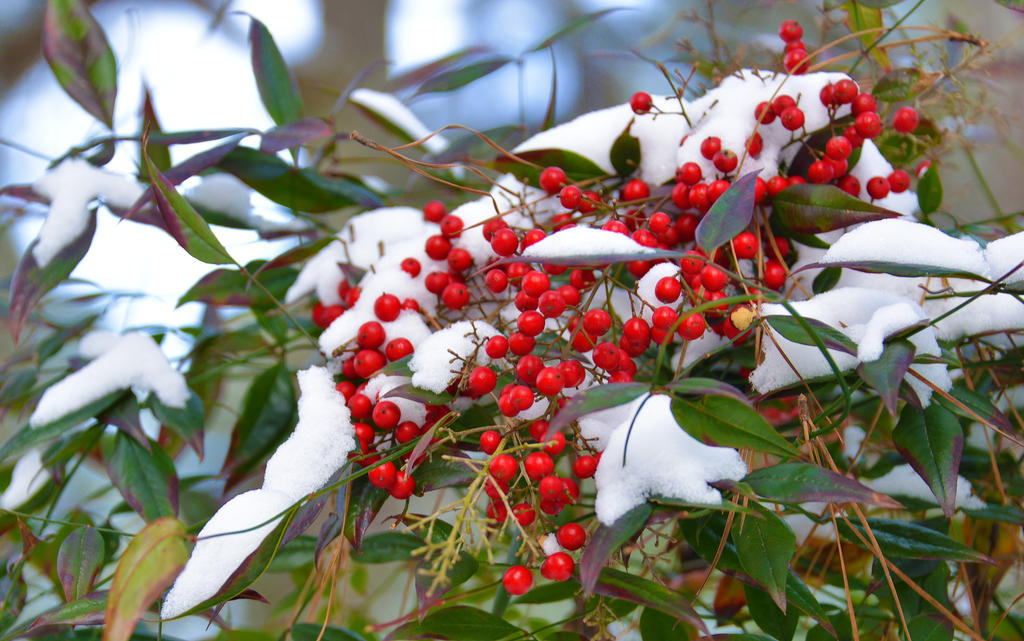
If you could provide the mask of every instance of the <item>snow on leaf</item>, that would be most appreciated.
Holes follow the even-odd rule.
[[[428,137],[432,132],[413,112],[393,95],[364,88],[355,89],[347,98],[369,117],[377,122],[383,127],[408,143]],[[428,152],[436,154],[445,150],[450,145],[444,136],[437,134],[427,139],[422,145]]]
[[[90,363],[51,386],[45,391],[30,419],[30,425],[37,427],[51,423],[116,391],[131,388],[155,393],[166,406],[183,408],[191,395],[182,375],[171,367],[166,357],[150,336],[141,332],[118,335],[102,331],[94,331],[81,339],[79,351],[82,356],[93,359]]]
[[[680,256],[683,252],[659,250],[641,245],[627,235],[612,231],[581,226],[577,226],[561,230],[550,235],[523,250],[520,259],[532,262],[542,262],[547,264],[570,265],[599,265]]]
[[[737,451],[730,448],[710,447],[696,440],[680,427],[672,413],[670,396],[658,394],[637,398],[630,407],[629,416],[611,434],[595,475],[597,490],[596,509],[598,520],[608,525],[634,507],[643,503],[652,495],[681,499],[695,504],[714,505],[721,503],[721,494],[707,483],[722,480],[740,480],[748,471]]]
[[[46,485],[50,477],[43,465],[41,453],[38,449],[34,448],[29,450],[15,463],[9,484],[0,495],[0,509],[12,510],[21,506]]]

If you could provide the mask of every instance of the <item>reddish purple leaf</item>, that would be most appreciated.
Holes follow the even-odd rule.
[[[653,511],[653,506],[646,502],[624,514],[611,525],[600,524],[591,537],[579,562],[580,582],[586,592],[590,593],[595,591],[602,569],[612,553],[633,537],[643,528]]]
[[[838,474],[820,466],[799,462],[779,464],[756,470],[743,479],[760,496],[783,503],[828,502],[841,503],[859,503],[894,509],[902,507],[898,502],[885,495],[870,489],[855,480]]]
[[[63,588],[66,600],[70,602],[84,598],[89,592],[104,562],[104,541],[94,527],[85,527],[72,531],[62,542],[57,554],[57,574]]]
[[[642,383],[618,383],[598,386],[584,391],[571,397],[566,403],[555,415],[550,424],[547,436],[548,438],[585,414],[627,404],[644,394],[650,391],[650,386]]]
[[[260,151],[264,153],[276,153],[282,150],[296,147],[333,134],[332,129],[320,118],[308,118],[273,128],[263,133],[261,138]]]

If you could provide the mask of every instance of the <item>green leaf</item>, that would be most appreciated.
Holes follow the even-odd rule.
[[[458,462],[436,456],[415,467],[416,484],[419,491],[426,492],[447,487],[465,486],[473,480],[476,475],[472,468]]]
[[[517,604],[539,604],[559,602],[570,599],[577,595],[580,589],[578,584],[574,581],[568,580],[563,582],[554,582],[533,587],[530,591],[523,595],[515,597],[513,602]]]
[[[965,436],[959,422],[953,413],[940,405],[933,403],[922,411],[909,405],[905,406],[892,433],[893,441],[899,451],[931,489],[946,516],[951,517],[955,509],[958,474]]]
[[[494,167],[497,171],[513,174],[519,179],[535,186],[539,186],[539,174],[545,167],[556,166],[564,170],[568,178],[573,181],[581,181],[601,177],[607,174],[596,163],[581,155],[571,151],[559,149],[540,149],[528,151],[518,152],[515,156],[534,165],[527,164],[506,156],[500,156],[493,161]]]
[[[696,627],[706,635],[708,631],[702,619],[683,594],[647,579],[611,568],[604,568],[600,573],[593,591],[604,596],[625,600],[658,610],[667,615]]]
[[[943,188],[936,163],[932,163],[918,182],[918,186],[917,193],[919,206],[923,214],[929,214],[938,210],[942,203],[943,197]]]
[[[579,562],[580,583],[587,593],[595,591],[599,576],[607,560],[612,553],[637,534],[645,525],[653,510],[653,506],[647,502],[632,509],[610,525],[600,524],[591,536]]]
[[[857,351],[857,345],[839,330],[816,319],[804,317],[804,320],[818,338],[827,348],[855,355]],[[771,315],[763,318],[771,328],[787,340],[802,345],[815,346],[816,342],[795,317],[788,315]]]
[[[192,256],[200,261],[212,264],[234,263],[231,257],[204,220],[184,197],[180,195],[164,175],[156,168],[151,159],[146,158],[146,166],[152,186],[152,193],[158,209],[163,219],[169,234]]]
[[[514,635],[529,636],[527,632],[509,623],[505,619],[471,606],[457,605],[434,611],[419,622],[408,623],[395,630],[391,638],[398,639],[414,639],[426,637],[448,639],[452,641],[493,641]]]
[[[124,434],[131,437],[145,450],[150,451],[150,442],[142,426],[138,402],[132,393],[123,396],[120,400],[97,417],[99,422],[114,426]]]
[[[952,641],[954,638],[953,631],[950,625],[943,620],[927,614],[920,614],[910,619],[907,624],[911,639],[915,641]]]
[[[592,412],[628,404],[650,391],[650,387],[642,383],[616,383],[593,387],[571,397],[566,403],[555,415],[550,424],[547,437],[551,436],[582,416]]]
[[[282,362],[267,369],[254,378],[243,399],[241,413],[234,427],[223,470],[230,472],[228,486],[234,485],[259,464],[278,446],[291,431],[295,423],[297,413],[296,396],[289,370],[286,364]]]
[[[103,539],[94,527],[90,526],[73,530],[62,542],[57,555],[57,575],[63,588],[66,601],[71,602],[81,599],[89,593],[105,560]]]
[[[810,264],[804,268],[833,266],[852,269],[869,273],[883,273],[896,276],[913,277],[960,277],[984,281],[985,277],[965,271],[934,264],[923,264],[870,260],[861,260]]]
[[[755,183],[759,172],[751,171],[736,180],[715,202],[710,209],[702,218],[695,231],[696,243],[710,255],[720,246],[747,228],[753,215]]]
[[[796,551],[796,541],[795,536],[787,524],[774,513],[757,504],[751,505],[763,518],[745,518],[732,528],[732,535],[740,562],[745,572],[766,588],[775,604],[782,612],[786,612],[786,587],[789,570],[789,563]]]
[[[66,279],[88,251],[96,229],[96,216],[91,214],[87,218],[86,228],[63,248],[44,266],[40,267],[32,253],[38,243],[38,239],[32,241],[22,256],[11,278],[7,311],[9,328],[12,338],[17,341],[32,311],[43,296]]]
[[[698,400],[675,398],[672,402],[672,412],[679,425],[697,440],[734,448],[751,447],[757,451],[787,457],[799,457],[798,451],[784,438],[756,411],[744,403],[729,397],[719,396],[708,396]]]
[[[778,641],[789,641],[793,638],[799,619],[799,613],[796,609],[780,610],[777,604],[768,593],[756,587],[748,585],[742,585],[748,609],[755,623],[766,633]]]
[[[714,395],[730,397],[749,405],[750,401],[746,397],[739,389],[727,383],[713,379],[698,377],[689,377],[674,381],[664,386],[665,389],[675,394]]]
[[[967,408],[993,425],[1006,431],[1012,431],[1013,429],[1006,415],[995,406],[990,396],[968,388],[961,381],[955,383],[949,391],[950,395],[961,403]],[[966,411],[956,404],[948,400],[943,395],[935,394],[933,399],[954,413],[965,418],[976,420],[970,412]]]
[[[633,122],[631,119],[630,123],[616,139],[613,144],[610,151],[610,160],[617,174],[622,177],[627,177],[631,175],[639,168],[641,160],[641,148],[638,140],[629,132]]]
[[[795,607],[816,620],[830,632],[834,631],[832,626],[824,609],[811,591],[795,572],[790,571],[787,580],[787,597],[789,604]]]
[[[358,562],[365,563],[384,563],[398,561],[405,561],[411,559],[413,550],[419,549],[425,545],[424,541],[418,536],[403,532],[382,532],[367,536],[363,541],[353,559]]]
[[[366,476],[362,476],[353,480],[348,486],[349,495],[346,504],[346,516],[344,522],[344,534],[351,544],[354,551],[358,551],[363,543],[365,532],[388,497],[388,491],[370,484]]]
[[[913,343],[905,339],[898,339],[884,345],[884,351],[879,358],[874,361],[863,362],[857,367],[857,371],[862,380],[878,393],[890,414],[895,416],[899,392],[906,373],[913,361],[916,349]]]
[[[864,222],[899,217],[899,213],[873,205],[854,197],[835,186],[808,184],[790,185],[772,199],[773,220],[782,224],[786,229],[803,234],[816,234],[837,229]]]
[[[841,276],[841,269],[837,267],[826,267],[815,277],[812,283],[812,290],[815,295],[824,293],[833,289],[838,282]]]
[[[102,29],[81,0],[48,0],[43,24],[42,45],[43,54],[58,82],[69,96],[89,113],[112,129],[117,86],[117,61]]]
[[[612,12],[625,9],[625,7],[615,7],[613,8],[605,9],[586,14],[573,20],[561,27],[524,53],[536,52],[549,47],[564,37]]]
[[[884,26],[881,8],[888,2],[894,4],[895,0],[856,0],[842,4],[840,8],[847,14],[846,24],[852,33],[872,30],[867,33],[863,33],[859,38],[864,51],[871,51],[864,55],[870,55],[881,68],[886,71],[891,68],[891,63],[885,50],[875,46],[877,40],[880,36],[880,29]]]
[[[171,584],[183,567],[188,555],[185,546],[185,530],[183,524],[176,519],[168,517],[155,520],[134,536],[122,555],[114,574],[106,610],[103,641],[126,641],[130,638],[138,620],[164,589]]]
[[[234,306],[249,307],[255,312],[266,312],[277,307],[277,303],[259,287],[253,284],[250,276],[263,262],[254,262],[246,266],[246,270],[238,269],[218,269],[210,272],[199,279],[178,301],[178,306],[195,301],[215,306]],[[288,289],[295,280],[298,272],[290,268],[264,270],[256,277],[277,301],[283,300]]]
[[[866,521],[885,556],[894,557],[985,563],[991,565],[997,565],[991,558],[937,531],[916,523],[889,519],[870,518]],[[870,550],[851,530],[845,522],[839,522],[840,533],[846,540]],[[853,523],[852,528],[869,542],[865,529],[858,523]]]
[[[776,502],[785,503],[823,502],[846,503],[860,503],[894,509],[901,507],[896,501],[863,485],[855,480],[838,474],[820,466],[801,462],[783,463],[753,471],[743,479],[758,495]]]
[[[123,390],[117,390],[51,423],[37,427],[27,426],[23,428],[0,448],[0,462],[19,456],[28,450],[52,439],[68,431],[86,420],[94,417],[117,402],[125,395],[130,393]]]
[[[289,209],[305,212],[316,213],[331,211],[354,205],[370,208],[379,206],[384,203],[379,196],[356,179],[347,176],[329,177],[322,175],[313,167],[298,168],[273,155],[264,154],[257,150],[246,147],[236,147],[217,161],[217,167],[230,173],[267,198]]]
[[[689,639],[694,637],[695,632],[691,626],[655,608],[645,607],[640,617],[639,624],[639,629],[642,641],[665,641],[669,639],[685,638]]]
[[[173,462],[162,448],[157,447],[147,451],[132,438],[119,431],[110,446],[104,448],[104,457],[109,477],[127,503],[147,521],[154,521],[162,517],[173,517],[177,514],[178,500],[178,481]]]
[[[300,623],[292,626],[291,631],[291,637],[292,641],[365,641],[363,637],[349,629],[332,626],[324,626],[320,624],[312,623]]]
[[[469,84],[503,67],[515,59],[502,56],[498,56],[456,68],[443,71],[434,75],[421,84],[413,96],[417,96],[428,93],[451,91]]]
[[[290,73],[278,48],[267,28],[257,19],[253,18],[248,36],[251,48],[251,56],[253,72],[262,102],[268,113],[277,125],[282,125],[293,122],[302,118],[303,108],[295,80]]]
[[[205,415],[202,402],[198,395],[189,388],[189,396],[184,408],[170,407],[161,402],[157,394],[151,394],[147,401],[147,405],[157,419],[166,427],[176,434],[195,451],[201,460],[204,454],[204,431]]]
[[[910,100],[919,93],[918,86],[922,76],[921,70],[916,68],[901,68],[888,73],[880,79],[872,90],[872,95],[878,100],[885,102],[900,102]]]

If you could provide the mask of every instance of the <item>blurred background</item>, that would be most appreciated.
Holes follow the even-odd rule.
[[[782,47],[774,32],[783,19],[801,20],[810,49],[845,33],[842,11],[824,10],[840,2],[720,0],[697,2],[670,0],[106,0],[89,3],[117,55],[119,70],[115,133],[137,135],[144,89],[148,87],[163,131],[241,127],[265,130],[274,125],[260,102],[250,66],[247,13],[266,24],[296,75],[308,116],[327,116],[337,132],[355,131],[389,145],[401,142],[341,99],[356,86],[396,93],[431,130],[456,123],[491,132],[508,148],[539,129],[552,102],[556,122],[628,100],[633,91],[671,92],[654,59],[684,79],[711,59],[775,69]],[[892,5],[889,21],[909,13],[903,24],[945,28],[976,35],[990,43],[983,53],[962,43],[946,42],[893,54],[893,65],[939,72],[959,65],[965,72],[939,86],[928,98],[944,114],[938,124],[950,131],[940,160],[946,197],[943,209],[965,220],[983,219],[1024,210],[1024,138],[1019,105],[1024,103],[1024,17],[992,0],[908,0]],[[0,185],[34,182],[54,159],[107,131],[62,91],[39,52],[44,3],[40,0],[1,0],[0,13]],[[103,298],[104,322],[114,330],[150,325],[180,326],[198,322],[204,310],[197,302],[177,307],[177,300],[210,266],[194,261],[162,231],[118,219],[100,210],[98,232],[89,253],[73,274],[79,284],[51,293],[51,299],[102,291],[125,295]],[[430,186],[397,163],[350,141],[336,150],[348,172],[383,178],[398,189],[393,204],[422,205]],[[0,196],[0,287],[4,290],[22,252],[38,231],[45,209]],[[415,95],[426,64],[453,55],[462,65],[496,60],[495,71],[456,90]],[[297,240],[264,241],[251,231],[217,228],[217,233],[240,262],[277,255]],[[108,169],[136,173],[137,145],[121,144]],[[611,10],[545,47],[537,46],[574,20],[604,10]],[[195,473],[218,471],[226,443],[210,449]],[[281,214],[274,204],[253,195],[254,210],[270,217]],[[172,335],[163,344],[172,355],[185,353],[189,343]],[[199,152],[202,144],[173,148],[175,162]],[[0,331],[0,360],[11,351],[10,337]],[[711,81],[696,75],[689,90],[697,94]],[[248,604],[233,604],[225,613],[245,617]],[[187,639],[206,636],[200,628],[175,631]],[[368,618],[386,618],[390,612],[366,613]],[[448,132],[455,147],[463,132]]]

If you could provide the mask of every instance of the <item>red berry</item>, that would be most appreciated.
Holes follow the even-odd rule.
[[[831,106],[835,104],[834,89],[834,85],[830,83],[823,87],[819,92],[819,99],[822,105],[827,106]]]
[[[845,160],[852,154],[853,147],[849,140],[844,136],[841,135],[830,138],[826,144],[825,152],[828,157],[837,160]]]
[[[638,179],[634,179],[627,182],[623,187],[621,193],[621,199],[624,201],[633,201],[645,199],[650,195],[650,190],[648,185],[643,181]]]
[[[544,578],[554,581],[564,581],[569,579],[575,566],[573,559],[566,552],[558,552],[548,557],[541,565],[541,573]]]
[[[441,299],[444,304],[451,309],[456,310],[463,308],[470,301],[470,295],[468,290],[464,284],[460,283],[451,283],[446,286],[441,295]]]
[[[529,569],[521,565],[509,567],[505,572],[502,579],[502,583],[506,591],[515,596],[522,595],[528,592],[532,586],[533,579],[532,574]]]
[[[540,187],[549,194],[554,194],[558,192],[566,182],[567,178],[566,173],[559,167],[553,166],[548,167],[541,171],[539,178]]]
[[[706,328],[706,323],[703,316],[698,313],[691,313],[682,319],[678,329],[679,336],[685,340],[695,340],[703,335]]]
[[[836,104],[848,104],[854,101],[858,93],[858,87],[852,79],[844,78],[835,83],[833,89],[833,99]]]
[[[543,230],[536,228],[529,230],[522,239],[521,248],[524,249],[542,240],[546,237],[546,233]]]
[[[397,426],[394,433],[395,439],[399,444],[403,444],[409,442],[419,436],[419,427],[413,421],[405,421]]]
[[[764,273],[764,283],[769,289],[779,290],[783,287],[786,277],[785,267],[777,261],[773,260],[769,260],[765,262]]]
[[[768,180],[767,185],[768,196],[774,197],[788,186],[788,182],[785,177],[779,176],[774,176]]]
[[[397,476],[397,470],[393,462],[389,461],[378,465],[370,470],[368,474],[368,479],[371,484],[377,487],[385,489],[389,489],[394,486]]]
[[[872,112],[877,111],[877,101],[871,94],[862,92],[858,94],[851,103],[851,110],[854,116],[864,112]]]
[[[521,356],[528,354],[532,351],[535,345],[535,340],[532,336],[528,336],[520,332],[513,332],[510,336],[507,342],[508,348],[514,355]]]
[[[546,291],[539,296],[538,303],[538,310],[547,318],[555,318],[561,315],[566,307],[566,303],[562,294],[557,291]]]
[[[905,170],[894,170],[888,177],[890,189],[893,193],[901,193],[907,190],[910,185],[910,176]]]
[[[447,262],[451,271],[455,273],[460,273],[466,271],[472,265],[473,261],[471,254],[466,250],[462,248],[453,248],[448,255]]]
[[[763,148],[763,140],[760,134],[755,131],[745,142],[745,146],[748,154],[753,157],[758,157]]]
[[[524,468],[528,477],[533,480],[540,480],[552,474],[554,470],[554,463],[550,455],[544,452],[539,452],[535,451],[528,455],[524,461]]]
[[[514,231],[507,228],[496,230],[491,238],[490,243],[492,250],[498,255],[504,257],[510,256],[514,254],[519,245],[519,239]]]
[[[663,306],[656,309],[652,316],[652,325],[656,328],[662,330],[666,330],[672,326],[678,320],[678,315],[673,308],[667,306]]]
[[[886,177],[876,176],[869,179],[866,185],[866,190],[869,196],[873,199],[882,199],[889,195],[890,188],[889,183]]]
[[[521,311],[529,311],[536,310],[538,306],[538,300],[524,292],[520,291],[515,297],[514,302],[516,308]]]
[[[682,289],[679,280],[673,277],[663,277],[656,282],[654,292],[658,300],[664,303],[673,303],[678,299]]]
[[[792,74],[798,75],[806,72],[808,67],[806,63],[808,56],[806,49],[792,49],[784,54],[783,65],[786,71]]]
[[[651,110],[652,104],[652,99],[649,93],[643,92],[637,92],[630,98],[630,106],[634,113],[639,114],[646,114]]]
[[[550,278],[542,271],[532,270],[523,276],[521,283],[522,290],[531,296],[536,298],[550,289]]]
[[[564,387],[577,387],[585,379],[585,372],[582,366],[578,361],[572,360],[568,360],[560,363],[559,367],[562,371]]]
[[[368,418],[372,409],[372,402],[367,396],[357,393],[351,396],[348,400],[347,405],[350,410],[352,417],[356,419]]]
[[[440,295],[451,281],[451,276],[446,272],[430,272],[424,279],[424,286],[429,292]]]
[[[727,274],[716,266],[709,264],[703,267],[700,272],[700,282],[706,290],[716,292],[722,290],[728,282],[729,278]]]
[[[357,336],[357,343],[360,347],[370,349],[375,349],[383,344],[385,340],[385,331],[379,322],[375,321],[369,321],[360,326]]]
[[[702,178],[702,171],[699,165],[693,162],[686,162],[677,171],[677,182],[681,182],[689,186],[691,186],[699,182]]]
[[[781,112],[780,117],[780,121],[786,130],[794,131],[803,127],[805,120],[804,113],[797,106],[790,106]]]
[[[564,384],[562,374],[560,368],[556,367],[546,367],[537,372],[535,384],[539,392],[547,396],[555,396],[561,392]]]
[[[526,503],[518,503],[512,507],[513,516],[522,527],[527,527],[535,521],[536,513],[533,507]]]
[[[723,173],[727,174],[733,171],[738,164],[738,157],[730,150],[720,150],[714,154],[712,161],[716,169]]]
[[[759,246],[759,242],[757,236],[749,232],[742,232],[735,237],[732,241],[732,246],[737,258],[742,259],[750,259],[756,256]]]
[[[396,478],[394,483],[389,490],[391,497],[401,500],[407,499],[414,493],[415,487],[415,482],[411,475],[407,475],[403,470],[396,473]]]
[[[565,435],[560,432],[556,432],[545,444],[543,448],[544,452],[553,457],[557,457],[564,449],[566,445]]]
[[[542,478],[538,484],[538,491],[542,499],[546,499],[556,501],[560,499],[564,492],[564,486],[560,478],[553,475],[549,475]]]
[[[486,512],[488,517],[492,520],[498,523],[502,523],[507,519],[508,511],[503,502],[496,500],[488,504]]]
[[[502,358],[507,354],[509,346],[508,340],[502,336],[496,336],[489,338],[485,345],[485,351],[490,358],[495,359]]]
[[[585,455],[577,458],[573,465],[574,474],[579,478],[588,478],[592,477],[596,470],[597,466],[597,461],[593,456]],[[563,547],[566,547],[563,543]]]
[[[497,380],[497,376],[494,371],[485,366],[477,366],[470,374],[467,381],[469,388],[475,397],[479,397],[489,393],[494,390]]]
[[[454,215],[447,215],[441,220],[440,225],[441,230],[444,235],[449,238],[455,238],[460,235],[464,225],[462,219]]]
[[[604,335],[611,328],[611,318],[608,312],[602,309],[591,309],[586,312],[582,318],[583,328],[586,333],[594,337],[599,337]]]
[[[771,106],[774,113],[780,115],[786,108],[797,105],[795,99],[791,96],[787,94],[780,94],[772,101]]]
[[[772,105],[766,101],[762,101],[755,109],[755,118],[763,124],[770,124],[775,120],[776,114],[772,108]]]
[[[919,116],[915,109],[911,107],[902,107],[895,112],[893,119],[893,128],[900,133],[909,133],[915,130],[919,123]]]
[[[837,181],[837,186],[844,191],[855,197],[859,197],[861,187],[860,182],[857,178],[849,174],[846,174]]]
[[[785,42],[792,42],[802,38],[803,30],[800,24],[795,20],[785,20],[780,25],[778,33],[779,37]]]
[[[578,187],[571,185],[567,185],[560,190],[560,201],[563,207],[570,210],[575,209],[580,206],[582,199],[582,192]]]
[[[385,357],[379,352],[375,350],[363,349],[356,354],[353,360],[353,366],[356,374],[361,378],[368,378],[375,372],[386,364]]]
[[[500,434],[494,430],[486,430],[480,437],[480,445],[483,452],[489,455],[494,453],[500,444],[501,438]]]
[[[833,168],[831,164],[824,160],[816,160],[809,165],[807,172],[807,178],[811,183],[820,184],[829,182],[833,177]]]
[[[441,201],[436,200],[428,202],[424,207],[423,210],[425,220],[435,223],[441,222],[446,213],[446,209],[444,205]]]
[[[511,456],[507,454],[499,454],[492,459],[489,465],[489,471],[492,476],[500,481],[509,481],[514,477],[517,471],[517,465],[515,459]]]
[[[708,198],[711,204],[717,201],[719,197],[727,191],[730,186],[730,182],[720,179],[710,183],[708,190]]]
[[[582,213],[591,213],[601,201],[600,195],[593,191],[583,191],[583,199],[579,206],[579,211]]]
[[[440,261],[445,259],[451,250],[451,242],[441,234],[429,236],[425,243],[425,251],[430,258]]]
[[[556,535],[559,545],[564,548],[571,551],[576,550],[582,547],[586,541],[586,533],[583,527],[574,522],[563,524],[558,530]]]
[[[399,408],[394,402],[387,400],[382,400],[375,405],[372,412],[372,418],[377,427],[384,430],[390,430],[397,426],[401,417],[401,413]]]
[[[528,409],[533,405],[534,399],[533,393],[528,387],[521,385],[512,385],[507,398],[508,400],[506,409],[511,411],[506,416],[512,416]]]
[[[417,259],[410,257],[403,260],[401,264],[401,269],[407,273],[412,277],[418,276],[421,270],[421,264]]]
[[[333,321],[344,313],[344,307],[337,305],[325,306],[317,302],[313,307],[312,318],[314,323],[321,328],[325,328],[331,325]]]
[[[406,338],[400,337],[388,342],[385,348],[385,356],[390,361],[396,361],[414,352],[413,344]]]
[[[536,311],[525,311],[518,317],[517,326],[519,332],[527,336],[533,337],[538,335],[543,331],[545,324],[545,320],[543,315]]]
[[[717,137],[707,137],[701,142],[700,147],[701,154],[707,159],[710,160],[714,159],[715,154],[719,152],[721,148],[721,140]]]
[[[592,358],[595,364],[605,370],[611,372],[617,369],[619,364],[619,350],[613,343],[607,342],[600,342],[594,348]]]
[[[858,135],[864,138],[869,139],[873,138],[881,132],[882,128],[882,121],[876,112],[864,112],[857,115],[854,122],[854,127]]]
[[[549,421],[539,420],[532,423],[529,428],[530,437],[535,441],[539,443],[543,441],[546,436],[550,426]]]
[[[500,269],[495,268],[488,271],[485,276],[485,283],[488,289],[495,293],[501,293],[507,288],[508,282],[508,277],[506,273]]]

